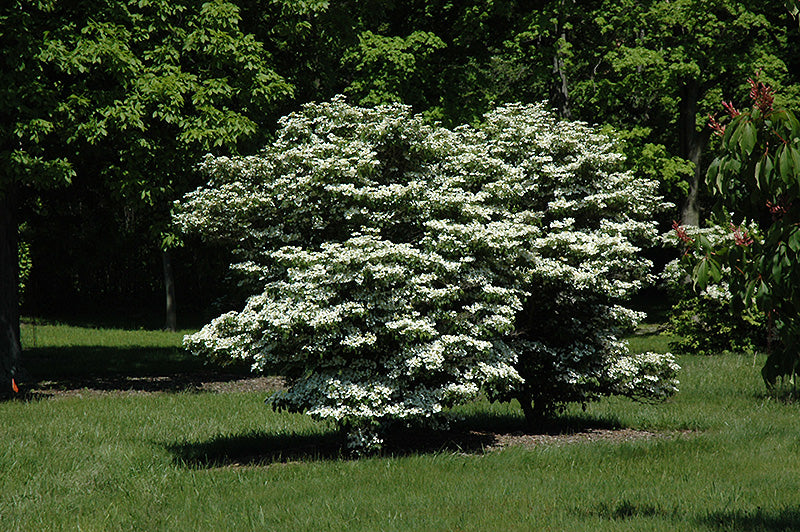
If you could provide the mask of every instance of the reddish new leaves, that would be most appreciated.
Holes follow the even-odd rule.
[[[747,78],[751,88],[749,95],[753,102],[754,107],[758,109],[765,114],[772,112],[774,101],[774,90],[763,82],[758,81],[758,74],[754,78]],[[718,121],[716,115],[709,115],[709,119],[708,126],[719,136],[723,136],[725,132],[726,126]],[[722,105],[728,115],[732,119],[742,114],[733,104],[731,101],[722,101]]]
[[[737,246],[742,246],[746,247],[751,245],[753,243],[753,239],[749,235],[747,231],[744,227],[738,227],[731,223],[730,226],[731,231],[733,232],[734,240]]]
[[[733,105],[732,102],[728,102],[722,101],[722,105],[731,117],[734,118],[739,115],[742,113],[736,109]]]
[[[709,120],[708,124],[711,129],[715,132],[715,134],[721,137],[724,136],[725,130],[725,125],[721,124],[716,118],[716,115],[709,115]]]
[[[678,222],[673,220],[672,228],[676,231],[678,238],[687,245],[690,245],[694,243],[694,239],[688,236],[684,227],[679,224]]]
[[[772,216],[773,221],[776,221],[782,218],[788,211],[789,206],[786,203],[786,199],[782,196],[774,203],[770,201],[766,201],[766,206]]]
[[[753,101],[755,107],[759,109],[762,113],[768,113],[773,110],[774,96],[774,90],[764,83],[757,81],[758,77],[757,75],[755,80],[749,77],[748,82],[751,86],[750,97]]]

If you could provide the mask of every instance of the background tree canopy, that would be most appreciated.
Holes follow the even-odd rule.
[[[703,219],[699,182],[716,142],[705,129],[706,115],[718,112],[720,99],[738,101],[747,78],[757,72],[782,95],[781,105],[795,108],[800,96],[800,52],[798,26],[782,1],[684,0],[673,1],[471,0],[354,1],[234,0],[221,1],[99,0],[72,2],[43,1],[11,1],[0,7],[0,41],[3,50],[1,87],[2,147],[0,254],[3,354],[17,352],[15,275],[17,228],[23,221],[32,262],[24,311],[35,314],[74,312],[81,302],[96,312],[102,306],[117,315],[159,316],[152,324],[162,323],[162,250],[173,242],[167,223],[171,203],[199,183],[194,169],[206,151],[218,155],[252,152],[264,145],[276,129],[276,118],[310,101],[323,101],[343,92],[354,104],[401,102],[445,126],[476,122],[493,104],[547,100],[563,116],[613,128],[630,169],[660,182],[661,192],[682,210],[663,215],[664,226],[674,217],[693,224]],[[190,241],[173,256],[180,308],[205,313],[215,297],[229,291],[218,282],[229,259],[218,250]]]

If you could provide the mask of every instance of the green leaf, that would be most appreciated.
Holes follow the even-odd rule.
[[[773,263],[771,271],[772,277],[774,280],[779,281],[783,278],[783,270],[780,255],[776,254],[773,258]]]
[[[787,148],[790,154],[791,163],[793,167],[794,172],[794,176],[797,177],[800,173],[800,151],[799,151],[793,147],[789,146]]]
[[[751,304],[753,300],[757,282],[756,278],[747,283],[745,290],[744,296],[744,300],[747,305]]]
[[[722,277],[722,272],[721,268],[719,264],[716,260],[710,258],[707,260],[708,264],[708,274],[711,280],[715,283],[721,282]]]
[[[800,251],[800,231],[796,227],[790,234],[787,240],[788,245],[790,249],[796,253]]]
[[[758,305],[762,308],[767,307],[768,299],[769,301],[770,291],[768,286],[762,279],[759,284],[757,292],[755,298]]]
[[[733,151],[731,147],[735,144],[738,144],[738,139],[741,134],[741,128],[739,127],[741,119],[741,116],[734,119],[726,128],[722,139],[722,143],[724,147],[730,151]]]
[[[746,121],[741,127],[741,134],[738,143],[742,151],[743,156],[746,157],[752,152],[756,142],[756,130],[752,123]]]
[[[754,175],[755,183],[758,189],[762,191],[761,180],[761,176],[763,168],[763,158],[756,162],[754,170]]]
[[[763,172],[764,184],[763,188],[768,189],[774,169],[774,163],[771,156],[765,155],[764,158]]]
[[[708,285],[709,271],[707,258],[703,258],[697,265],[694,269],[693,275],[694,281],[694,286],[696,290],[698,288],[703,289]]]
[[[715,189],[718,193],[723,194],[723,175],[720,171],[720,167],[721,159],[716,157],[710,164],[706,174],[707,179],[707,183]]]
[[[794,173],[793,171],[791,157],[789,153],[789,147],[784,144],[779,156],[779,171],[783,182],[789,185],[794,181]]]

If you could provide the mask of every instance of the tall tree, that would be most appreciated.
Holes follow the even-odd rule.
[[[176,241],[168,230],[170,202],[193,185],[193,169],[205,152],[235,153],[245,141],[249,149],[260,144],[267,129],[258,125],[274,118],[274,106],[291,95],[292,86],[273,70],[262,42],[240,30],[241,15],[235,3],[219,0],[205,3],[146,1],[117,2],[103,1],[90,6],[68,6],[55,13],[53,29],[41,45],[38,58],[53,78],[63,80],[59,87],[60,105],[47,111],[58,117],[58,127],[77,173],[75,186],[90,191],[89,201],[106,201],[114,224],[129,234],[144,233],[153,252],[162,252],[168,328],[175,328],[175,303],[169,247]]]
[[[0,130],[0,397],[10,392],[15,387],[15,378],[19,372],[21,351],[17,287],[18,243],[18,199],[22,189],[54,186],[68,182],[73,174],[70,163],[53,150],[54,128],[53,122],[38,112],[41,107],[54,107],[58,103],[44,72],[37,63],[37,42],[47,28],[44,22],[52,11],[52,3],[45,1],[30,3],[17,1],[4,3],[0,10],[0,47],[3,51],[0,61],[0,122],[3,126]]]
[[[236,5],[225,0],[205,2],[155,0],[97,1],[75,3],[18,1],[1,8],[0,41],[3,47],[3,82],[0,92],[3,117],[2,148],[4,174],[0,178],[2,213],[0,220],[0,343],[0,389],[6,389],[20,368],[19,319],[16,292],[16,199],[21,186],[58,184],[74,177],[74,186],[95,191],[96,197],[111,198],[121,218],[136,215],[138,231],[146,232],[158,251],[167,249],[171,239],[168,229],[170,203],[191,186],[193,169],[203,154],[211,150],[220,154],[236,152],[243,141],[261,142],[259,122],[271,120],[275,104],[291,95],[292,87],[270,67],[270,58],[260,41],[240,30],[241,16]],[[163,271],[170,272],[168,256]]]
[[[778,1],[752,3],[729,0],[653,0],[646,2],[622,1],[604,1],[583,25],[595,39],[595,46],[582,48],[586,57],[581,63],[585,71],[575,73],[575,106],[580,117],[615,123],[628,127],[644,126],[652,131],[651,139],[666,146],[669,152],[693,163],[695,170],[690,179],[688,192],[681,208],[681,219],[685,224],[698,225],[701,216],[698,202],[699,182],[705,168],[703,155],[711,135],[705,124],[708,114],[715,112],[720,98],[729,98],[741,89],[739,81],[761,69],[776,86],[791,83],[786,63],[788,16]]]

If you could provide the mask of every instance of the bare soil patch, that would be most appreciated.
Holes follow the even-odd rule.
[[[68,397],[144,395],[161,393],[196,392],[226,393],[239,392],[260,392],[269,393],[283,388],[283,381],[280,377],[254,376],[244,376],[240,373],[208,372],[194,372],[170,375],[148,376],[112,376],[75,379],[42,380],[31,384],[24,392],[23,396],[27,399],[56,399]]]
[[[691,435],[692,431],[657,432],[627,428],[604,428],[586,427],[577,429],[559,426],[557,419],[552,421],[550,426],[540,429],[534,428],[523,431],[508,432],[500,430],[436,431],[424,434],[411,431],[406,436],[398,435],[387,442],[387,452],[401,454],[423,452],[451,452],[468,455],[483,454],[511,447],[521,447],[532,448],[547,446],[597,442],[620,443],[684,437]]]
[[[518,432],[507,434],[496,434],[496,443],[492,448],[502,448],[514,446],[536,447],[542,445],[564,444],[602,441],[615,443],[619,443],[687,436],[693,431],[669,432],[657,432],[627,428],[613,429],[602,429],[590,428],[578,432],[551,434],[524,433]]]
[[[690,436],[691,431],[675,432],[659,432],[621,428],[589,426],[559,426],[558,420],[553,420],[553,425],[521,431],[459,429],[435,431],[401,430],[387,437],[384,453],[392,455],[402,455],[435,452],[445,452],[466,455],[479,455],[511,447],[534,447],[595,442],[621,443]],[[153,376],[122,376],[61,380],[45,380],[33,383],[14,398],[18,400],[57,400],[72,397],[117,396],[139,396],[166,393],[217,393],[262,392],[266,395],[284,387],[281,377],[244,376],[240,373],[196,372],[173,375]],[[324,441],[313,439],[300,442],[253,441],[242,447],[241,442],[214,442],[214,452],[209,453],[209,449],[194,449],[187,458],[198,466],[246,467],[344,456],[347,452],[342,442],[335,438]]]

